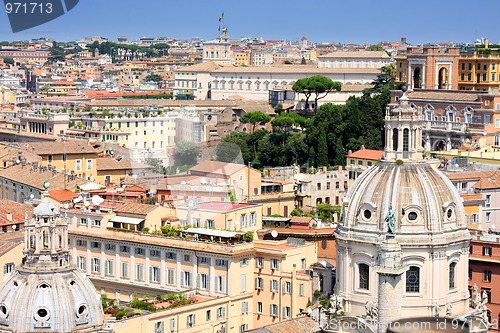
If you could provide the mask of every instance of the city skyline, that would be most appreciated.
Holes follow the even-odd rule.
[[[224,0],[209,2],[199,2],[195,5],[186,3],[178,4],[173,9],[171,3],[149,0],[140,2],[128,0],[121,1],[119,9],[114,2],[99,2],[95,0],[82,1],[71,11],[61,17],[37,27],[13,34],[5,12],[1,13],[3,17],[0,21],[0,40],[24,40],[41,37],[51,38],[60,41],[73,41],[85,37],[101,36],[114,40],[119,36],[126,36],[131,40],[143,37],[158,37],[163,36],[181,39],[197,37],[207,40],[218,37],[219,17],[224,11],[224,25],[228,28],[231,39],[238,39],[242,37],[255,37],[267,39],[299,40],[303,36],[316,43],[367,43],[374,44],[383,41],[396,41],[406,35],[409,44],[418,44],[430,42],[456,42],[473,43],[477,38],[488,37],[491,42],[500,42],[500,33],[495,25],[495,15],[500,8],[500,3],[490,1],[489,10],[481,12],[482,18],[466,25],[467,19],[467,3],[463,1],[453,2],[452,6],[446,1],[441,2],[421,1],[416,7],[414,3],[391,0],[382,1],[358,0],[343,2],[312,1],[305,7],[296,2],[255,0],[250,7],[247,3]]]

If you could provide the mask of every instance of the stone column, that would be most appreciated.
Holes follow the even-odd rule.
[[[378,285],[378,322],[377,333],[385,333],[389,322],[401,319],[401,306],[403,289],[404,283],[402,282],[403,276],[407,269],[406,267],[402,265],[401,259],[402,255],[400,246],[392,234],[387,234],[385,239],[381,245],[378,252],[378,265],[375,269],[379,276]]]

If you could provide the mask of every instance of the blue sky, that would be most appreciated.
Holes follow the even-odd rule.
[[[146,36],[151,37],[164,36],[185,39],[196,37],[211,39],[217,36],[218,18],[224,11],[224,22],[232,39],[243,37],[262,37],[266,39],[281,39],[298,40],[304,35],[312,42],[373,43],[398,40],[405,35],[410,44],[445,41],[472,42],[481,37],[488,37],[491,42],[500,42],[500,30],[497,17],[500,10],[500,0],[487,0],[479,2],[460,0],[421,0],[417,1],[391,0],[311,0],[307,1],[287,0],[204,0],[178,1],[166,0],[80,0],[79,4],[65,15],[45,24],[22,32],[12,34],[5,11],[0,11],[0,40],[22,40],[39,37],[53,38],[60,41],[70,41],[85,37],[102,36],[114,39],[122,34],[132,39]]]

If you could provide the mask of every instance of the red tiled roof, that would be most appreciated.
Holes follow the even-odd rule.
[[[73,198],[75,198],[79,196],[78,194],[72,191],[65,189],[59,189],[57,190],[49,190],[49,196],[54,199],[60,202],[64,202],[69,201]]]
[[[384,156],[384,152],[381,150],[373,150],[362,147],[360,150],[353,152],[349,153],[346,157],[372,160],[380,160]]]

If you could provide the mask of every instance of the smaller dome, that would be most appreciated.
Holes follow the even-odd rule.
[[[43,216],[54,216],[59,215],[59,209],[53,203],[44,201],[40,203],[37,207],[36,206],[33,213],[34,215]]]

